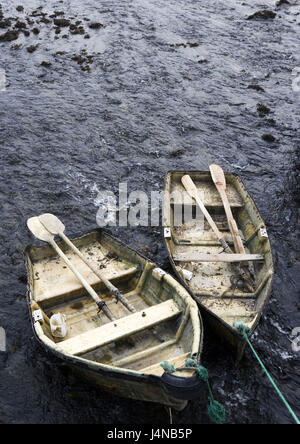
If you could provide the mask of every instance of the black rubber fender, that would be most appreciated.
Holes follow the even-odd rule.
[[[183,400],[193,400],[202,397],[204,390],[206,394],[206,384],[196,375],[189,378],[185,378],[173,375],[166,372],[161,376],[161,380],[166,389],[167,393],[175,398]]]

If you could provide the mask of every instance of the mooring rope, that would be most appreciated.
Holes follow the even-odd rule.
[[[300,422],[298,418],[292,409],[282,393],[279,389],[275,382],[268,371],[255,350],[249,339],[248,334],[251,330],[241,322],[235,322],[233,325],[239,332],[250,347],[254,355],[265,372],[268,378],[275,389],[277,393],[283,402],[298,426]]]
[[[167,361],[165,361],[160,364],[163,369],[167,372],[172,374],[178,371],[189,370],[195,370],[199,378],[203,381],[207,383],[209,394],[209,398],[208,415],[212,421],[218,424],[223,424],[226,420],[226,414],[224,406],[214,399],[213,395],[209,381],[209,377],[207,369],[205,367],[201,366],[194,360],[190,358],[186,362],[184,367],[179,368],[175,368],[173,364],[171,364]]]

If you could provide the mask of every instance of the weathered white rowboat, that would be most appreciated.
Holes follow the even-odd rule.
[[[115,299],[89,267],[68,247],[61,243],[59,245],[73,265],[100,296],[116,320],[112,322],[103,311],[97,314],[97,306],[74,275],[50,246],[30,247],[25,252],[29,284],[28,301],[34,331],[38,339],[47,350],[62,359],[78,373],[93,383],[116,395],[140,400],[156,402],[182,410],[189,400],[206,394],[205,386],[191,369],[169,374],[159,365],[166,360],[176,368],[183,367],[187,358],[191,358],[200,363],[203,333],[201,318],[196,304],[189,294],[175,279],[133,250],[101,230],[97,230],[73,241],[82,254],[95,266],[101,269],[101,273],[123,293],[133,310],[129,311],[120,301],[116,304]],[[53,337],[50,327],[50,318],[57,313],[66,316],[67,336],[62,339]]]

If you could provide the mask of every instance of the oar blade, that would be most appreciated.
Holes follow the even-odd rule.
[[[42,224],[48,231],[54,235],[60,234],[64,232],[65,230],[65,226],[55,215],[47,213],[40,216],[39,215],[39,219]]]
[[[53,240],[53,235],[47,231],[40,221],[38,217],[33,217],[29,219],[28,218],[27,224],[28,228],[37,239],[47,242],[49,242]]]
[[[186,190],[190,195],[190,196],[194,197],[196,196],[198,191],[197,188],[189,175],[184,175],[181,180],[182,183]]]
[[[223,170],[220,166],[213,164],[209,166],[211,174],[211,175],[214,182],[216,186],[223,187],[221,188],[226,189],[226,182],[225,175]]]

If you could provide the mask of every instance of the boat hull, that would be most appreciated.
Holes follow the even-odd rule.
[[[108,369],[100,368],[89,363],[79,362],[71,357],[63,356],[47,347],[43,344],[36,335],[36,338],[46,352],[54,356],[64,362],[69,368],[72,373],[82,380],[95,387],[117,397],[125,398],[158,404],[175,409],[177,411],[181,411],[187,406],[189,401],[196,398],[198,403],[204,407],[207,403],[207,388],[206,384],[195,380],[193,386],[194,390],[193,394],[189,393],[189,399],[180,399],[178,393],[174,396],[168,392],[166,385],[162,383],[161,378],[149,375],[139,376],[134,376],[129,373],[123,372],[119,374]]]

